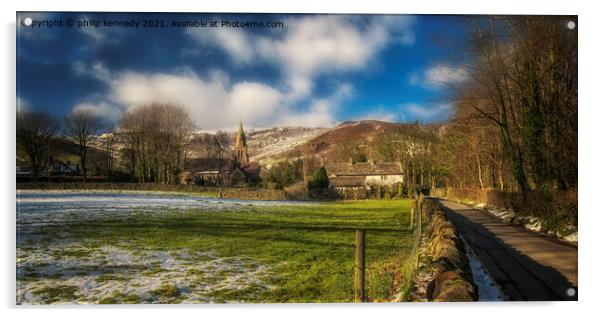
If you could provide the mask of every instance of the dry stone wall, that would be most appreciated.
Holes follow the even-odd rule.
[[[426,220],[426,228],[425,232],[426,246],[421,256],[426,265],[431,271],[432,279],[428,285],[426,293],[428,301],[441,301],[445,302],[458,301],[474,301],[478,299],[476,286],[473,282],[472,276],[464,248],[463,244],[456,229],[446,217],[441,204],[434,199],[422,199],[421,208]]]

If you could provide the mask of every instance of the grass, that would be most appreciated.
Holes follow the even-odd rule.
[[[403,281],[402,265],[411,248],[411,232],[407,229],[409,221],[410,200],[381,200],[379,201],[331,202],[308,205],[267,206],[243,211],[239,210],[212,212],[196,210],[147,214],[135,212],[117,219],[108,217],[87,221],[71,220],[68,226],[45,229],[67,233],[72,241],[80,241],[92,250],[107,245],[130,250],[159,250],[167,252],[186,249],[192,252],[212,252],[221,257],[240,257],[252,259],[254,264],[246,265],[267,265],[270,269],[260,278],[272,287],[251,286],[246,288],[213,290],[211,294],[218,302],[229,301],[264,302],[353,302],[354,232],[356,228],[367,228],[366,243],[367,286],[369,299],[376,301],[390,300]],[[167,284],[154,291],[158,297],[167,298],[166,302],[178,302],[183,294],[174,284]],[[200,279],[228,278],[232,272],[213,272],[212,276],[206,276],[205,272],[192,269],[187,271]],[[124,302],[136,302],[137,299],[112,296],[100,300],[101,303]],[[131,264],[148,275],[154,274],[153,270]],[[89,253],[77,251],[68,254],[85,258]],[[113,278],[109,275],[99,275],[98,280],[108,281]]]
[[[38,295],[42,295],[45,299],[45,303],[50,304],[59,301],[69,301],[77,299],[77,297],[75,294],[78,290],[78,286],[68,285],[53,287],[44,287],[34,292],[34,294]]]

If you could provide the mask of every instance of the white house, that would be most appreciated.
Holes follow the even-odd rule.
[[[384,186],[391,187],[397,184],[403,183],[403,169],[400,162],[378,163],[371,160],[367,162],[330,163],[325,165],[329,181],[330,187],[342,190],[346,188],[368,188],[371,186]]]

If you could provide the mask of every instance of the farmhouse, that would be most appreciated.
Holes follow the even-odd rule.
[[[385,187],[392,187],[397,184],[403,183],[403,169],[400,163],[396,162],[390,163],[376,163],[372,160],[365,162],[354,162],[350,160],[348,163],[331,163],[325,165],[329,181],[329,186],[338,190],[368,188],[372,186]]]

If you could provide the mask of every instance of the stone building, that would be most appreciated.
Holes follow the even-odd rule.
[[[354,162],[350,161],[346,163],[330,163],[325,165],[329,181],[329,186],[338,190],[355,189],[367,189],[373,186],[378,187],[387,187],[392,189],[399,184],[403,183],[403,169],[400,163],[396,162],[382,163],[376,163],[371,160],[367,162]]]

